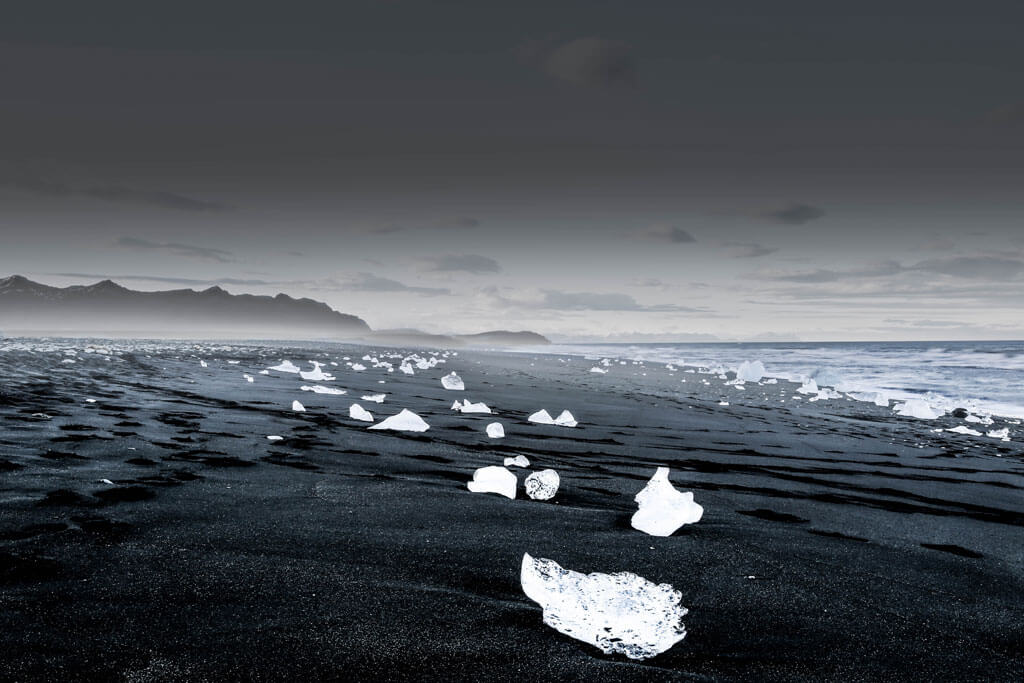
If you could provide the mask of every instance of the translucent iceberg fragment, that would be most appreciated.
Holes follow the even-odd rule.
[[[668,477],[670,470],[666,467],[659,467],[644,489],[637,493],[634,499],[638,504],[638,509],[631,519],[632,527],[650,535],[659,536],[669,536],[683,525],[695,523],[701,519],[703,512],[703,507],[693,501],[693,492],[680,492],[673,487]]]
[[[490,466],[477,469],[474,473],[473,479],[466,484],[470,492],[489,493],[496,493],[511,499],[516,498],[517,476],[505,467],[495,466]]]
[[[370,426],[369,429],[378,430],[386,430],[424,432],[428,430],[429,426],[421,417],[407,409],[403,409],[400,413],[389,417],[377,424]]]
[[[528,421],[539,424],[554,424],[554,420],[551,416],[545,409],[541,409],[528,417]]]
[[[245,380],[249,383],[253,383],[255,378],[251,375],[242,373]]]
[[[353,403],[349,409],[349,417],[356,420],[368,422],[372,422],[374,419],[371,413],[366,410],[356,403]]]
[[[542,606],[544,623],[564,634],[595,646],[607,654],[623,654],[632,659],[646,659],[665,651],[687,636],[682,620],[689,610],[680,605],[681,593],[668,584],[656,584],[629,572],[584,574],[564,569],[554,561],[524,554],[521,569],[521,582],[525,595]]]
[[[486,430],[487,436],[493,439],[505,437],[505,432],[502,424],[497,422],[487,424]]]
[[[490,408],[485,404],[481,402],[473,403],[466,401],[458,409],[460,412],[470,414],[492,414]]]
[[[802,386],[797,389],[797,393],[808,394],[819,394],[819,388],[816,381],[813,379],[808,379],[803,382]]]
[[[208,367],[208,363],[204,360],[200,360],[200,365],[202,368],[206,368]]]
[[[289,360],[283,360],[281,364],[268,368],[268,370],[297,374],[300,372],[300,368],[296,366]]]
[[[752,362],[748,361],[741,363],[736,372],[736,379],[746,382],[759,382],[765,374],[765,368],[760,359]]]
[[[994,430],[987,432],[987,436],[993,438],[1001,439],[1003,441],[1010,441],[1009,434],[1009,428],[1004,428],[1002,429]]]
[[[599,374],[607,374],[608,371],[606,369],[599,367],[595,366],[590,369],[591,374],[592,373]]]
[[[299,401],[295,400],[292,404],[292,410],[296,412],[305,412],[306,409],[304,407]]]
[[[549,469],[529,474],[524,483],[524,487],[529,497],[536,500],[549,500],[554,497],[558,489],[560,482],[560,478],[556,471]]]
[[[981,436],[981,432],[975,430],[967,427],[963,425],[959,425],[952,428],[947,429],[946,431],[963,435],[976,436]]]
[[[530,466],[530,462],[526,456],[520,455],[513,457],[506,457],[503,463],[505,467],[515,466],[517,467],[526,468]]]
[[[463,380],[453,371],[449,374],[442,377],[441,382],[444,389],[449,390],[461,391],[465,389]]]
[[[269,435],[266,437],[268,441],[274,442],[283,440],[283,437],[278,435]]]
[[[576,427],[578,423],[571,412],[567,410],[563,410],[561,414],[556,418],[554,420],[554,424],[558,426],[569,427]]]
[[[362,395],[362,400],[378,403],[383,403],[384,399],[386,398],[386,394],[373,394],[369,395]]]
[[[942,413],[936,412],[930,404],[924,400],[920,399],[909,399],[895,406],[894,410],[897,414],[922,419],[935,419]]]
[[[320,362],[312,362],[314,369],[310,371],[304,371],[298,372],[301,378],[308,381],[333,381],[335,377],[323,371]]]
[[[320,385],[304,385],[299,388],[303,391],[310,391],[318,394],[339,395],[343,395],[347,393],[346,390],[337,389],[332,387],[328,387]]]

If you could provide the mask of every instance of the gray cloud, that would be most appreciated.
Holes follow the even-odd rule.
[[[145,190],[116,185],[76,187],[67,183],[51,180],[23,166],[4,165],[0,170],[0,187],[5,187],[32,194],[48,197],[62,197],[83,196],[102,201],[114,203],[124,203],[146,205],[175,210],[198,212],[216,212],[228,210],[232,207],[220,203],[202,200],[170,192]]]
[[[438,288],[411,286],[395,280],[379,276],[366,272],[360,272],[349,275],[317,281],[311,289],[355,291],[384,293],[395,292],[415,293],[426,296],[439,296],[450,295],[451,291],[446,288]]]
[[[191,245],[172,243],[158,243],[132,237],[122,237],[116,240],[116,245],[122,248],[140,251],[159,251],[189,258],[212,261],[220,263],[229,263],[234,261],[232,253],[225,250]]]
[[[707,309],[686,307],[673,304],[643,305],[636,301],[634,297],[618,293],[564,292],[553,290],[544,290],[541,307],[550,309],[570,311],[627,311],[650,312],[703,312]]]
[[[854,279],[887,277],[903,273],[919,272],[965,279],[976,279],[1000,281],[1013,280],[1024,274],[1024,261],[1019,259],[990,256],[958,256],[940,259],[931,259],[908,265],[903,265],[895,261],[886,261],[861,267],[841,270],[819,269],[808,271],[761,271],[750,275],[749,278],[801,283],[823,283]]]
[[[106,274],[64,272],[60,273],[48,273],[48,275],[59,277],[121,281],[144,281],[193,286],[227,285],[244,286],[270,286],[290,283],[253,279],[224,278],[206,279],[200,279],[129,274],[112,275]]]
[[[825,215],[825,211],[818,207],[800,203],[794,203],[786,206],[761,213],[761,217],[780,223],[790,225],[802,225],[818,219]]]
[[[677,226],[665,224],[657,224],[644,231],[644,235],[653,239],[676,244],[693,243],[697,241],[696,238],[687,231]]]
[[[584,37],[554,46],[547,42],[531,42],[519,48],[518,53],[522,61],[537,67],[554,78],[584,86],[636,85],[637,71],[631,46],[625,42],[594,37]]]
[[[725,244],[727,248],[729,255],[735,258],[756,258],[777,252],[779,248],[768,247],[754,243],[730,242]]]
[[[474,274],[495,273],[501,272],[501,265],[495,260],[485,256],[474,254],[451,254],[433,257],[424,257],[420,259],[425,265],[425,270],[436,272],[465,272]]]
[[[149,205],[169,209],[199,212],[217,212],[229,210],[231,207],[220,203],[201,200],[169,192],[142,190],[120,186],[98,186],[81,189],[80,194],[93,198],[111,202]]]

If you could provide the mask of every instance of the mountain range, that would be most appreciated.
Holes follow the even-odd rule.
[[[149,292],[128,289],[110,280],[61,288],[41,284],[19,275],[0,279],[0,332],[7,334],[64,334],[113,336],[200,337],[213,338],[370,340],[382,343],[392,342],[413,345],[488,345],[545,344],[549,341],[537,333],[496,331],[472,335],[431,335],[415,330],[399,330],[376,332],[360,317],[335,311],[325,303],[306,298],[295,299],[282,293],[272,297],[246,294],[234,295],[217,286],[200,291],[185,289]]]

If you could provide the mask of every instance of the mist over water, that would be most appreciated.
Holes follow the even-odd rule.
[[[1024,341],[995,341],[991,342],[955,342],[731,343],[686,344],[642,343],[556,345],[543,350],[549,353],[621,358],[688,366],[734,370],[744,361],[763,361],[767,376],[793,381],[815,378],[819,384],[850,392],[883,392],[891,399],[922,397],[945,409],[962,406],[995,415],[1024,418]]]

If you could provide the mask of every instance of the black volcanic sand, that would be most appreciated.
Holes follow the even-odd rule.
[[[563,680],[1019,680],[1024,673],[1024,469],[1021,444],[931,431],[963,422],[951,417],[927,422],[899,417],[874,405],[849,401],[793,401],[793,384],[725,386],[720,378],[652,365],[614,364],[607,375],[591,374],[592,360],[461,351],[444,365],[409,376],[372,368],[359,374],[344,367],[342,355],[359,360],[368,350],[334,345],[304,348],[158,345],[82,354],[83,345],[6,345],[0,358],[0,678],[7,680],[262,680],[303,679]],[[689,636],[664,654],[643,662],[605,655],[542,624],[540,609],[521,592],[518,572],[524,551],[584,572],[627,570],[682,591]],[[632,497],[662,464],[679,490],[692,490],[706,511],[703,520],[664,539],[631,530]],[[554,503],[505,498],[466,491],[473,469],[519,454],[529,457],[532,469],[555,468],[563,481]],[[372,431],[346,417],[351,400],[382,390],[385,404],[361,403],[377,416],[410,408],[432,425],[425,435]],[[301,392],[298,375],[256,374],[281,359],[335,361],[341,397]],[[524,417],[543,406],[553,414],[567,408],[581,421],[576,429],[528,424]],[[486,402],[498,415],[461,415],[448,409],[455,398]],[[466,380],[465,394],[443,391],[439,378],[454,369]],[[490,441],[482,430],[494,418],[504,423],[508,437]],[[306,404],[306,414],[289,410],[294,398]]]

